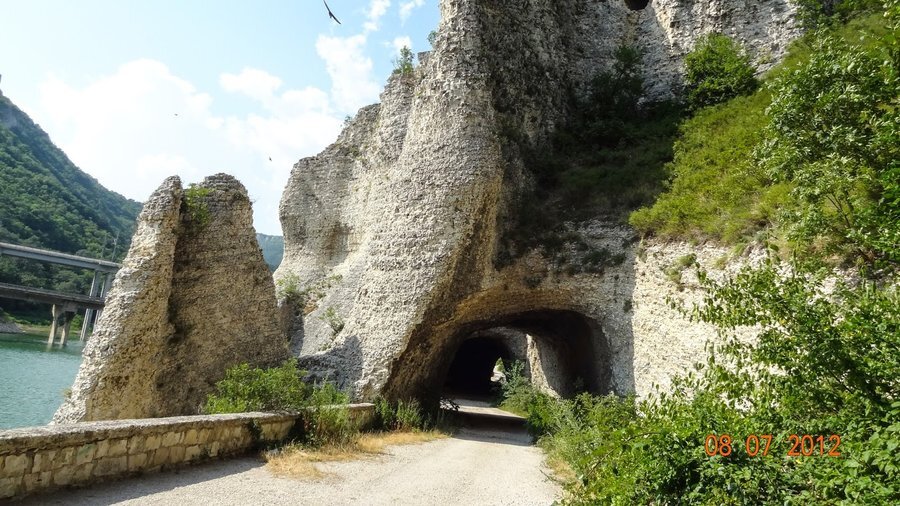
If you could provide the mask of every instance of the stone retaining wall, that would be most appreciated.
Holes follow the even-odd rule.
[[[208,459],[239,455],[264,444],[284,441],[301,415],[261,413],[197,416],[78,423],[0,431],[0,500],[68,486],[79,486],[143,472],[154,472]],[[351,414],[358,424],[366,425],[375,411],[371,404],[350,405]]]

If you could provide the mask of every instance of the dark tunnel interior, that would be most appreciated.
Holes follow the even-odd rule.
[[[641,10],[647,7],[650,0],[625,0],[626,6],[631,10]]]
[[[444,387],[445,391],[452,394],[481,397],[490,395],[495,384],[491,380],[496,362],[498,358],[507,361],[512,358],[512,354],[505,344],[498,339],[487,337],[475,337],[463,341],[454,357],[447,375]]]
[[[540,310],[511,315],[487,321],[475,322],[465,326],[456,334],[456,349],[446,374],[443,389],[443,396],[485,397],[496,393],[496,384],[491,381],[495,363],[499,357],[506,363],[516,357],[526,357],[525,333],[536,343],[536,347],[545,354],[541,373],[547,377],[551,386],[562,396],[570,396],[582,391],[605,393],[610,390],[610,376],[606,343],[598,324],[578,312],[557,310]],[[522,333],[522,339],[514,344],[491,331],[496,329],[513,329]],[[522,349],[512,350],[509,346],[516,346]]]

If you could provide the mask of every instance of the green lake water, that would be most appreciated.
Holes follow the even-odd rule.
[[[39,336],[23,334],[0,334],[0,430],[5,429],[47,424],[51,419],[53,414],[62,402],[65,390],[71,387],[81,362],[83,345],[78,341],[77,333],[73,332],[75,339],[62,348],[58,343],[51,348],[46,344],[47,336]]]

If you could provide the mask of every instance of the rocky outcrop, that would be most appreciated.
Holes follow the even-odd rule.
[[[360,399],[375,395],[433,397],[440,389],[456,350],[476,332],[497,328],[517,328],[537,340],[532,353],[555,349],[544,360],[557,369],[547,381],[580,381],[589,390],[644,393],[690,363],[713,331],[689,322],[668,307],[664,299],[666,276],[643,259],[633,231],[600,222],[569,226],[589,249],[573,253],[576,263],[599,257],[606,259],[599,270],[569,274],[558,272],[537,250],[519,256],[511,265],[499,266],[500,239],[531,181],[525,169],[524,145],[536,149],[572,113],[573,101],[594,75],[611,67],[613,50],[622,44],[641,48],[648,100],[664,99],[679,93],[683,56],[703,33],[721,30],[741,42],[763,68],[777,60],[798,32],[788,0],[653,0],[648,3],[586,0],[501,2],[441,0],[442,19],[435,46],[412,74],[392,76],[378,105],[363,108],[331,147],[296,164],[280,204],[286,255],[275,276],[307,288],[302,307],[295,308],[291,347],[314,374],[336,378]]]
[[[251,205],[244,187],[231,176],[219,174],[185,190],[176,176],[168,179],[150,196],[141,213],[128,255],[114,281],[105,308],[84,351],[84,359],[70,396],[53,418],[55,423],[195,414],[216,381],[222,379],[228,366],[245,362],[255,365],[276,365],[287,357],[286,338],[280,329],[273,282],[261,253],[253,230]]]
[[[0,333],[7,333],[11,334],[18,333],[23,333],[22,329],[14,322],[6,322],[0,321]]]

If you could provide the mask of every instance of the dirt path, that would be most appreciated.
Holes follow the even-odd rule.
[[[273,477],[259,460],[246,458],[220,462],[83,489],[36,497],[20,504],[38,504],[93,505],[102,504],[203,506],[260,504],[323,505],[550,505],[559,494],[559,488],[546,477],[542,451],[530,444],[530,439],[521,428],[472,428],[461,429],[454,437],[417,445],[389,447],[385,455],[354,462],[322,464],[318,466],[329,475],[317,482]]]

